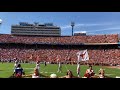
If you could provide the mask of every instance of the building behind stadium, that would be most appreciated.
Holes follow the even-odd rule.
[[[40,24],[37,22],[33,23],[35,24],[30,24],[26,22],[20,22],[19,25],[12,25],[11,28],[11,34],[14,35],[32,35],[37,36],[35,35],[39,36],[37,35],[42,36],[61,36],[61,28],[57,26],[54,26],[53,23],[48,23]]]

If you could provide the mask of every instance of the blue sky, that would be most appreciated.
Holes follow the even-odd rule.
[[[18,24],[20,23],[18,22],[27,22],[32,23],[37,22],[42,23],[40,24],[52,22],[53,24],[61,27],[61,33],[63,36],[66,35],[72,35],[71,29],[71,21],[75,22],[74,31],[74,32],[85,31],[90,35],[101,34],[115,34],[120,33],[120,12],[0,12],[0,19],[4,20],[0,26],[0,33],[5,34],[10,34],[11,32],[11,25]]]

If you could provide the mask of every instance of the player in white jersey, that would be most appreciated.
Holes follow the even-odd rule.
[[[60,61],[58,64],[58,71],[56,71],[61,73],[62,71],[62,66]]]
[[[78,62],[77,65],[77,74],[79,78],[80,76],[80,62]]]

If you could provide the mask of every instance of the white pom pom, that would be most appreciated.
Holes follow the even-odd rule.
[[[51,73],[50,78],[57,78],[57,75],[56,74],[52,74]]]

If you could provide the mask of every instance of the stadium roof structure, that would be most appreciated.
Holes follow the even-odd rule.
[[[16,46],[16,44],[29,45],[57,45],[64,46],[62,45],[71,46],[86,46],[86,45],[88,46],[91,45],[89,46],[93,45],[91,46],[102,45],[120,45],[119,43],[45,43],[47,42],[43,43],[44,42],[38,43],[20,43],[6,42],[0,42],[0,44],[15,44]]]

